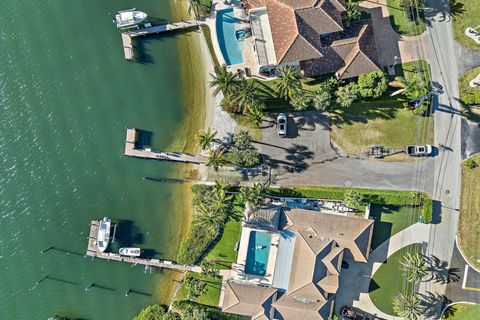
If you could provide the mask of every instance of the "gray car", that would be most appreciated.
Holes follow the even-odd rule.
[[[282,113],[278,115],[277,120],[277,132],[279,136],[284,137],[287,135],[287,116],[283,113]]]

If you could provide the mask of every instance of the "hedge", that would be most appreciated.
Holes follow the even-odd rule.
[[[299,197],[316,198],[338,200],[343,200],[346,189],[347,190],[353,189],[359,192],[363,197],[362,202],[367,203],[372,203],[388,205],[412,205],[417,206],[422,204],[422,198],[428,198],[424,193],[416,193],[409,191],[403,191],[381,190],[357,188],[327,187],[293,187],[291,188],[282,188],[278,189],[272,188],[269,193],[273,196],[284,197]],[[416,197],[415,194],[421,195]]]
[[[422,210],[422,217],[423,223],[428,223],[432,222],[433,214],[433,203],[432,199],[428,198],[424,198],[424,200]]]
[[[196,260],[202,253],[211,239],[215,236],[215,231],[211,228],[196,228],[192,226],[195,225],[195,217],[192,221],[187,237],[183,240],[180,246],[179,252],[177,256],[177,262],[184,264],[193,264]]]
[[[201,310],[207,313],[209,320],[243,320],[246,318],[241,316],[233,314],[222,312],[220,309],[213,307],[201,304],[192,301],[182,300],[180,301],[174,301],[172,304],[172,311],[182,316],[186,313],[190,313],[191,315],[193,309]]]

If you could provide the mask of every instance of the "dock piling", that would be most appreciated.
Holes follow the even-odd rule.
[[[43,278],[36,282],[36,285],[40,284],[42,282],[48,278],[48,276],[49,275],[43,277]]]
[[[42,254],[51,250],[55,248],[52,246],[46,249],[41,251]]]
[[[85,288],[85,291],[89,291],[91,288],[95,286],[93,283],[91,284]]]

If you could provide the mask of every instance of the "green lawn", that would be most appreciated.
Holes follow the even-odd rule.
[[[463,106],[466,117],[471,121],[480,122],[480,108],[474,106],[480,104],[480,86],[474,87],[473,88],[469,86],[469,82],[475,78],[480,72],[480,66],[467,72],[459,78],[459,87],[460,99],[464,102]]]
[[[371,207],[370,216],[375,220],[371,246],[372,250],[376,248],[385,241],[389,239],[393,235],[399,232],[417,222],[420,211],[419,208],[405,206],[373,204]]]
[[[214,63],[215,67],[219,67],[220,65],[220,63],[219,63],[216,55],[214,50],[212,41],[210,28],[206,25],[201,25],[200,27],[205,38],[209,51]]]
[[[395,65],[395,75],[403,76],[407,79],[411,79],[412,76],[420,74],[422,79],[429,83],[430,79],[430,74],[431,72],[429,64],[423,60],[419,60],[417,61],[413,61]]]
[[[203,304],[213,306],[218,306],[220,296],[221,288],[221,278],[207,278],[203,279],[207,282],[206,292],[197,298],[192,301],[194,301]],[[176,296],[176,300],[187,300],[187,294],[186,290],[182,287]],[[201,278],[204,276],[201,274],[191,272],[186,275],[196,278]]]
[[[373,144],[378,144],[394,150],[403,150],[406,145],[412,144],[433,143],[433,117],[428,116],[416,115],[403,107],[404,100],[401,98],[394,99],[390,98],[390,100],[383,100],[379,99],[365,102],[355,102],[349,109],[339,109],[329,115],[332,123],[331,132],[331,139],[344,150],[347,154],[359,154],[364,152]]]
[[[234,220],[231,220],[225,224],[223,233],[220,239],[212,248],[204,258],[204,260],[211,261],[216,261],[217,267],[221,269],[230,269],[232,263],[236,262],[238,252],[235,249],[235,244],[240,240],[241,228],[241,221],[238,219]]]
[[[370,283],[369,292],[370,298],[377,308],[386,313],[391,315],[395,315],[393,308],[393,299],[399,292],[410,293],[413,291],[413,285],[406,281],[405,277],[402,274],[400,262],[403,260],[403,256],[408,252],[421,252],[421,244],[414,244],[403,248],[391,255],[387,260],[377,271],[374,275]]]
[[[446,310],[446,311],[442,319],[457,320],[471,320],[478,319],[478,315],[480,312],[480,305],[478,304],[474,305],[464,304],[458,304],[460,305],[455,305]]]
[[[468,37],[463,33],[467,27],[477,28],[480,24],[480,19],[479,21],[480,11],[480,0],[457,0],[450,4],[451,13],[453,20],[453,28],[455,40],[465,47],[473,49],[480,50],[480,44],[478,44],[472,39]]]
[[[419,17],[416,16],[411,19],[408,18],[404,10],[399,4],[399,0],[387,0],[387,4],[390,17],[390,22],[394,30],[398,33],[402,35],[413,36],[422,34],[426,29],[425,20],[423,10],[419,10]]]

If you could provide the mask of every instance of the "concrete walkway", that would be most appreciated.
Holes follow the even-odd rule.
[[[427,224],[416,223],[391,237],[391,238],[383,243],[373,251],[371,253],[368,259],[368,263],[349,262],[349,269],[342,269],[342,276],[340,280],[340,286],[337,294],[336,303],[336,311],[338,315],[342,306],[352,306],[385,319],[401,319],[400,317],[396,317],[386,314],[381,311],[374,305],[369,296],[369,288],[370,280],[386,259],[403,247],[416,243],[422,243],[428,241],[431,225]]]
[[[386,0],[370,0],[364,1],[359,4],[360,9],[371,13],[372,25],[374,30],[376,43],[379,55],[380,65],[387,66],[392,64],[395,56],[401,58],[402,63],[419,60],[427,60],[426,46],[427,38],[426,32],[418,36],[403,36],[397,33],[392,27],[389,16],[390,16]],[[390,10],[401,10],[396,8],[390,8]]]

